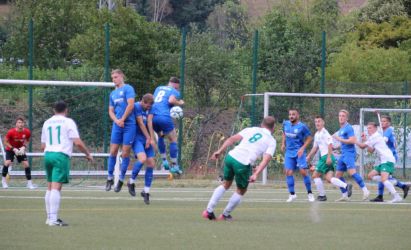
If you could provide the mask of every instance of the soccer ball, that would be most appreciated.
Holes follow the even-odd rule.
[[[183,116],[183,110],[182,108],[178,106],[175,106],[170,109],[170,116],[175,119],[181,119]]]

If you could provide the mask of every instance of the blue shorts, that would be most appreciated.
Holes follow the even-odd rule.
[[[127,124],[122,128],[117,125],[118,124],[113,123],[111,135],[111,139],[110,143],[113,144],[131,145],[133,144],[136,133],[136,124]]]
[[[297,156],[293,157],[285,156],[284,162],[284,166],[286,170],[292,170],[303,169],[307,169],[308,167],[306,159],[306,155],[305,153],[300,157]]]
[[[356,155],[354,154],[351,154],[347,155],[341,155],[341,156],[338,160],[336,170],[339,171],[346,171],[349,169],[356,169],[355,160]]]
[[[145,145],[146,141],[140,138],[135,140],[132,147],[135,155],[137,158],[137,154],[144,152],[145,153],[147,158],[153,158],[155,155],[155,153],[152,145],[149,146],[149,148],[145,148]]]
[[[153,129],[157,132],[163,132],[163,134],[167,134],[174,130],[174,122],[171,116],[159,115],[154,115],[153,118]]]

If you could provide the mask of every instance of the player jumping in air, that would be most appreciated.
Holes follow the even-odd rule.
[[[179,79],[175,77],[171,77],[167,86],[161,86],[157,87],[154,93],[154,104],[151,113],[148,118],[148,124],[152,139],[154,136],[153,130],[158,134],[158,148],[163,161],[163,165],[166,170],[170,169],[170,172],[176,174],[182,174],[182,171],[177,163],[178,152],[177,137],[174,126],[174,122],[170,115],[170,111],[171,107],[184,105],[184,101],[179,99],[180,97],[180,92],[178,91],[180,83]],[[166,155],[166,146],[164,141],[164,137],[167,137],[170,143],[169,147],[171,164],[171,169],[169,166]]]
[[[131,176],[127,184],[129,192],[131,196],[135,196],[135,182],[140,170],[144,164],[146,165],[145,178],[145,183],[143,191],[139,194],[144,198],[144,202],[148,205],[150,203],[149,198],[150,194],[149,193],[152,182],[153,176],[153,171],[155,164],[154,156],[155,156],[153,145],[151,145],[151,138],[147,126],[147,117],[150,111],[154,101],[154,98],[152,94],[147,94],[143,96],[141,101],[135,103],[134,112],[135,116],[137,120],[137,128],[136,137],[133,144],[133,149],[135,156],[137,160],[134,165]],[[122,171],[120,177],[124,179],[126,171]]]

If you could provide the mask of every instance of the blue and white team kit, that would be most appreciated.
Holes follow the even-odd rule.
[[[133,147],[132,147],[135,154],[136,155],[143,152],[147,155],[147,159],[155,156],[155,153],[152,145],[151,145],[147,148],[145,148],[146,142],[146,138],[140,127],[137,124],[135,140],[134,140]],[[133,112],[136,118],[140,117],[141,116],[143,120],[144,125],[147,126],[147,116],[152,112],[143,109],[143,108],[140,103],[141,102],[136,102],[134,106],[134,110]]]
[[[341,143],[341,157],[338,159],[336,171],[347,171],[347,169],[354,169],[356,168],[355,164],[356,154],[355,146],[356,145],[352,144]],[[340,128],[338,132],[337,132],[339,137],[343,139],[348,139],[351,137],[355,136],[354,131],[352,127],[349,123],[347,123],[342,127]]]
[[[124,122],[124,127],[119,127],[114,121],[113,123],[111,137],[111,143],[113,144],[132,145],[136,134],[136,117],[134,112],[131,112]],[[134,100],[136,95],[133,87],[128,84],[124,84],[123,86],[112,91],[110,95],[109,103],[110,107],[114,107],[114,113],[117,119],[121,119],[125,111],[128,104],[126,100],[131,98]]]
[[[304,152],[302,156],[298,158],[297,154],[298,150],[302,147],[307,137],[311,135],[311,133],[307,126],[301,122],[296,123],[298,124],[293,124],[288,120],[283,122],[283,131],[286,138],[285,143],[286,148],[284,166],[287,169],[294,170],[297,168],[307,168],[306,153]]]
[[[153,115],[153,129],[157,132],[162,132],[165,134],[167,134],[174,130],[174,124],[173,120],[170,115],[170,110],[173,105],[170,104],[169,101],[170,96],[175,96],[177,100],[181,97],[179,91],[169,86],[161,86],[157,87],[154,93],[154,104],[151,111]]]

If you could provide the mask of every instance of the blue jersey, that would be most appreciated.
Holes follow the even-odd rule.
[[[121,119],[126,109],[127,105],[128,105],[127,100],[131,98],[134,99],[136,94],[135,93],[134,88],[130,85],[125,83],[122,87],[118,88],[117,88],[110,93],[109,105],[114,108],[114,113],[117,119]],[[126,124],[136,124],[136,120],[135,116],[133,112],[131,112],[124,122]]]
[[[169,101],[170,96],[175,96],[178,100],[180,97],[180,92],[172,87],[168,86],[161,86],[157,87],[154,93],[154,104],[151,112],[155,115],[170,116],[170,110],[173,105],[170,104]]]
[[[300,122],[296,123],[298,124],[293,124],[289,121],[284,121],[283,124],[283,132],[285,135],[285,141],[286,151],[285,156],[288,157],[297,157],[297,153],[298,151],[303,145],[307,137],[311,135],[311,133],[307,126],[304,123]]]
[[[140,103],[141,102],[136,102],[134,106],[134,111],[133,111],[136,118],[137,119],[138,117],[142,117],[144,125],[148,126],[147,125],[147,118],[149,113],[150,115],[150,111],[148,110],[144,110]],[[145,142],[146,138],[144,134],[138,125],[137,124],[136,134],[136,138]],[[148,132],[148,129],[147,130]]]
[[[345,125],[338,130],[338,136],[343,139],[348,139],[351,137],[355,136],[354,131],[352,127],[349,123],[346,123]],[[354,154],[356,153],[354,144],[350,144],[342,143],[341,141],[341,149],[342,155],[349,154]]]
[[[392,152],[396,160],[397,160],[398,157],[397,152],[395,147],[396,145],[396,141],[393,128],[391,127],[389,127],[383,132],[383,136],[385,140],[387,145]]]

